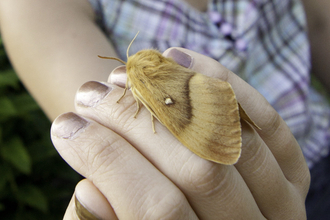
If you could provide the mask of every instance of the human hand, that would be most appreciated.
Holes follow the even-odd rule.
[[[239,103],[262,130],[257,131],[242,121],[242,154],[238,162],[233,166],[217,164],[198,157],[181,144],[161,123],[155,122],[156,134],[151,129],[150,113],[143,107],[135,120],[133,116],[136,109],[135,101],[129,92],[119,104],[116,103],[123,91],[125,81],[124,68],[117,68],[110,76],[110,84],[93,82],[88,82],[81,87],[76,96],[76,109],[79,116],[73,113],[67,113],[60,116],[54,121],[52,128],[52,140],[59,153],[75,170],[88,179],[78,185],[76,191],[76,198],[94,215],[104,219],[243,219],[306,219],[304,202],[308,190],[310,178],[308,169],[299,146],[284,121],[261,95],[241,79],[214,60],[189,50],[172,48],[166,51],[163,55],[174,58],[181,65],[188,66],[194,71],[229,82],[233,87]],[[65,219],[76,219],[73,199],[66,212]]]

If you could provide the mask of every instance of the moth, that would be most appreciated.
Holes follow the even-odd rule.
[[[155,118],[169,130],[180,142],[197,155],[205,159],[218,163],[228,165],[235,164],[238,160],[241,154],[241,118],[253,125],[257,127],[245,112],[237,101],[234,91],[229,83],[218,79],[209,77],[193,71],[178,64],[173,59],[164,57],[161,53],[156,50],[142,50],[129,57],[129,49],[132,43],[135,39],[137,34],[130,44],[127,50],[127,63],[115,57],[105,57],[99,56],[100,58],[117,60],[126,65],[127,79],[124,91],[118,102],[124,97],[129,86],[137,104],[135,116],[139,113],[141,103],[150,111],[152,120],[153,129],[155,133],[153,119]]]

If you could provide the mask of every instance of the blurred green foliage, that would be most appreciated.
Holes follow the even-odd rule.
[[[63,161],[54,148],[50,139],[50,128],[51,124],[32,97],[28,93],[23,86],[10,64],[5,52],[1,38],[0,39],[0,218],[8,220],[62,219],[66,208],[71,197],[76,183],[82,178],[76,173]]]

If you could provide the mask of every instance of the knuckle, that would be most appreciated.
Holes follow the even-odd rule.
[[[167,192],[166,195],[161,194],[160,196],[152,196],[152,198],[146,198],[143,202],[143,206],[148,208],[140,209],[139,210],[138,216],[141,216],[137,219],[189,219],[188,217],[190,213],[188,202],[182,192],[177,189],[171,192]]]
[[[105,117],[112,119],[113,121],[124,125],[129,122],[132,121],[134,113],[136,110],[136,103],[132,96],[132,94],[127,92],[125,96],[123,98],[119,103],[115,102],[109,109],[108,105],[103,108],[108,109],[108,115]]]
[[[120,138],[114,135],[111,135],[107,137],[100,136],[96,137],[93,146],[89,150],[87,159],[88,169],[88,175],[96,175],[101,176],[107,173],[113,172],[114,168],[119,165],[117,165],[116,161],[121,160],[125,160],[125,151],[123,147],[126,143]]]
[[[277,113],[275,111],[275,114],[273,108],[268,115],[267,113],[267,120],[265,120],[265,122],[262,128],[263,128],[263,133],[269,134],[273,134],[280,129],[280,128],[282,124],[282,120],[281,116]]]
[[[225,176],[230,172],[226,172],[226,169],[222,169],[225,167],[217,164],[212,163],[208,161],[202,161],[201,163],[193,166],[184,166],[180,172],[180,177],[181,177],[180,181],[185,190],[205,196],[210,196],[218,191],[223,190],[223,186],[228,185],[228,178]]]
[[[137,101],[133,98],[133,94],[128,91],[125,96],[121,99],[119,103],[115,102],[109,107],[106,103],[104,107],[107,111],[105,116],[102,120],[107,122],[107,125],[115,130],[120,130],[126,133],[130,132],[133,129],[137,127],[150,126],[150,121],[144,120],[146,118],[150,120],[150,112],[139,103],[140,107],[139,111],[137,112],[138,108]],[[118,96],[116,96],[115,101],[118,101]]]

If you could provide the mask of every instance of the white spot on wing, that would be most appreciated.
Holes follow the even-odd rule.
[[[166,105],[170,105],[173,104],[173,103],[172,99],[168,97],[168,98],[165,99],[165,103]]]

